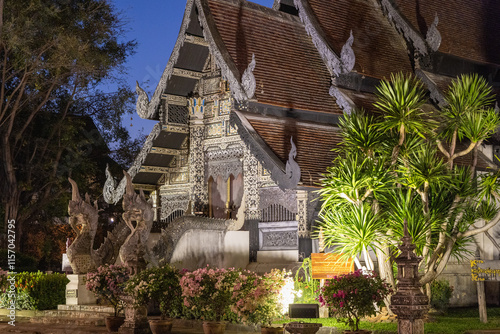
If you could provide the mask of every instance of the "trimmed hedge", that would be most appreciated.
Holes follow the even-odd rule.
[[[65,293],[66,286],[69,281],[66,275],[57,273],[49,274],[38,272],[34,273],[26,272],[15,274],[15,283],[18,300],[16,307],[18,309],[45,310],[52,309],[56,309],[58,304],[66,304]],[[5,292],[8,286],[3,286],[2,289],[2,294],[0,298],[0,307],[7,307],[9,304],[8,296]],[[10,283],[6,282],[7,285]]]

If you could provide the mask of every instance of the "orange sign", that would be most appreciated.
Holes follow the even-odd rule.
[[[329,279],[339,275],[346,274],[354,271],[354,260],[349,258],[347,261],[345,259],[341,259],[340,256],[341,255],[329,253],[311,253],[312,271],[312,279]]]

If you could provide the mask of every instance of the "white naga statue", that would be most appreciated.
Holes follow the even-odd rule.
[[[147,263],[152,261],[151,254],[147,244],[153,223],[154,215],[152,205],[146,201],[144,193],[141,188],[139,195],[134,191],[130,175],[124,171],[127,181],[126,192],[123,197],[123,208],[124,212],[122,215],[123,219],[131,231],[131,232],[121,247],[119,253],[120,258],[123,264],[129,268],[130,274],[134,275],[138,272],[146,268]]]
[[[74,274],[84,274],[91,270],[95,269],[95,263],[92,257],[93,246],[98,224],[98,212],[97,201],[91,204],[88,194],[85,194],[85,201],[80,196],[78,187],[75,181],[68,177],[68,179],[72,186],[72,200],[69,201],[68,209],[70,225],[77,235],[75,239],[67,249],[67,255],[71,265]]]

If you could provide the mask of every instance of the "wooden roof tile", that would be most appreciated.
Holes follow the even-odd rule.
[[[413,71],[404,40],[389,23],[380,8],[374,5],[374,1],[358,0],[337,0],[333,1],[317,0],[308,0],[310,7],[314,13],[320,26],[333,50],[339,55],[343,46],[349,37],[352,29],[354,40],[352,47],[356,57],[356,63],[354,70],[360,73],[378,78],[389,78],[390,73],[402,71],[408,73]]]
[[[337,155],[337,153],[332,151],[341,140],[338,128],[333,126],[326,126],[312,123],[300,122],[293,119],[281,119],[267,116],[267,117],[252,115],[246,114],[246,116],[251,125],[263,140],[268,144],[271,149],[281,161],[286,162],[291,148],[289,139],[291,135],[297,148],[297,155],[296,160],[301,169],[301,182],[306,186],[319,186],[320,179]]]
[[[438,51],[478,62],[500,64],[500,40],[498,36],[500,29],[500,2],[496,0],[460,0],[446,1],[424,0],[394,0],[400,11],[413,26],[424,38],[437,13],[439,21],[437,28],[441,35],[442,41]]]
[[[208,0],[210,11],[219,33],[225,45],[241,76],[255,53],[256,65],[254,73],[256,80],[256,89],[255,98],[261,103],[297,109],[335,113],[343,113],[329,94],[331,81],[329,73],[311,40],[307,34],[302,23],[296,17],[245,1],[229,0]]]

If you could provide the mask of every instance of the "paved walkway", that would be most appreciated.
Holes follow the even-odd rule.
[[[10,325],[5,321],[0,322],[0,333],[5,334],[11,333],[14,334],[81,334],[108,333],[107,329],[103,326],[78,326],[71,324],[56,324],[34,323],[29,322],[28,319],[21,319],[16,321],[14,326]],[[172,334],[199,334],[204,332],[199,328],[190,328],[173,325]],[[500,329],[496,330],[475,330],[466,332],[465,334],[500,334]],[[323,327],[316,334],[341,334],[335,328]],[[232,334],[257,333],[255,332],[243,331],[232,328],[234,330],[226,330],[224,334]]]

